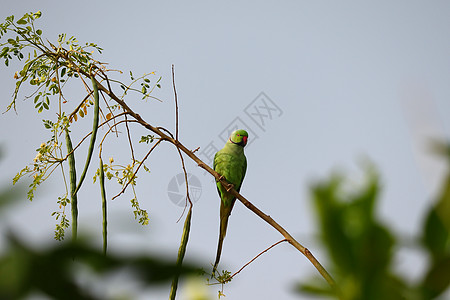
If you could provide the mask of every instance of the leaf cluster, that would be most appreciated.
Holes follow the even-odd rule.
[[[32,98],[36,111],[40,113],[47,110],[56,112],[56,118],[49,120],[43,120],[44,127],[51,132],[51,138],[41,144],[34,159],[32,164],[24,167],[13,179],[13,184],[26,175],[31,176],[32,180],[28,192],[28,199],[33,201],[35,190],[57,169],[61,169],[65,186],[65,193],[58,199],[57,204],[61,210],[52,213],[60,223],[56,225],[55,238],[59,240],[64,239],[64,229],[70,225],[66,216],[62,199],[69,199],[72,195],[69,191],[67,179],[72,183],[72,178],[65,174],[64,168],[69,156],[73,155],[84,139],[74,146],[73,151],[68,151],[60,141],[62,135],[73,130],[71,126],[75,125],[79,117],[86,117],[94,104],[92,97],[93,93],[86,82],[87,77],[95,82],[105,82],[111,92],[114,84],[123,88],[124,93],[119,99],[123,99],[131,91],[142,95],[142,99],[152,98],[158,99],[151,94],[155,88],[160,88],[161,77],[153,79],[155,72],[151,72],[135,78],[130,70],[130,83],[125,83],[108,77],[108,73],[115,70],[108,70],[105,64],[93,58],[95,52],[101,54],[103,49],[94,43],[80,43],[76,37],[61,33],[54,44],[43,38],[43,31],[37,28],[35,24],[42,14],[38,13],[28,13],[18,20],[13,16],[7,17],[4,23],[0,24],[0,57],[8,67],[12,58],[22,62],[22,68],[14,74],[16,84],[12,102],[8,105],[7,110],[16,109],[16,102],[19,92],[26,82],[32,87],[35,92],[25,98]],[[134,213],[141,224],[148,224],[148,216],[146,210],[139,208],[135,188],[137,177],[137,170],[142,165],[144,169],[149,172],[149,168],[135,159],[132,152],[132,162],[123,167],[119,166],[105,165],[105,173],[108,180],[114,178],[123,187],[130,185],[134,195]],[[124,122],[127,124],[127,119],[120,121],[119,116],[123,117],[123,108],[116,103],[110,104],[103,91],[101,95],[105,101],[105,107],[99,109],[101,114],[93,114],[93,118],[102,118],[105,122],[100,127],[106,124],[109,128],[102,140],[100,147],[110,132],[119,133],[117,125]],[[73,79],[83,84],[88,94],[84,99],[80,99],[74,110],[70,112],[65,105],[69,101],[63,93],[65,85]],[[153,143],[153,136],[149,135],[139,142]],[[133,138],[129,136],[130,147],[133,152],[132,142]],[[92,141],[88,149],[93,149],[95,145]],[[90,160],[86,159],[86,165],[90,165]],[[68,201],[72,206],[77,205]],[[135,87],[140,84],[139,88]]]
[[[28,175],[32,176],[33,180],[28,191],[27,197],[31,202],[34,198],[34,193],[38,186],[49,177],[56,168],[60,165],[63,160],[62,155],[61,144],[58,138],[58,132],[66,126],[67,120],[63,114],[55,123],[50,120],[43,120],[44,127],[52,133],[50,139],[42,143],[36,150],[36,155],[31,166],[24,167],[13,179],[13,184],[16,184],[23,176]]]
[[[141,164],[146,172],[150,172],[149,168],[142,162],[136,160],[131,164],[125,166],[117,164],[113,164],[114,160],[111,156],[110,160],[110,164],[103,164],[103,171],[107,179],[110,180],[115,179],[119,185],[120,185],[124,188],[127,184],[130,184],[132,188],[135,197],[130,200],[132,208],[134,208],[133,214],[136,220],[142,225],[148,225],[149,221],[148,212],[144,209],[140,208],[134,188],[136,186],[136,182],[137,178],[135,170],[136,166]],[[97,168],[97,171],[93,178],[94,184],[100,175],[101,170]]]
[[[124,91],[122,97],[120,98],[122,98],[126,95],[129,90],[139,92],[144,96],[142,96],[142,100],[144,100],[148,98],[152,98],[158,100],[159,100],[151,95],[155,88],[161,88],[161,86],[160,82],[162,78],[161,76],[157,79],[155,83],[151,86],[151,80],[147,77],[150,75],[155,75],[155,72],[148,73],[143,75],[138,78],[135,78],[131,70],[129,73],[131,81],[129,85],[121,84],[120,86],[123,91]],[[134,83],[135,84],[137,83],[140,82],[141,89],[139,91],[137,88],[133,88]]]
[[[69,38],[64,34],[60,34],[57,41],[58,47],[49,42],[45,43],[42,38],[42,30],[35,28],[34,21],[41,17],[41,12],[36,13],[27,13],[22,18],[15,22],[13,16],[6,18],[5,22],[0,25],[0,40],[7,38],[5,42],[0,42],[0,47],[3,47],[0,53],[0,59],[3,59],[6,66],[8,66],[11,59],[15,57],[20,61],[27,57],[22,70],[15,73],[14,78],[17,80],[13,100],[7,108],[7,110],[14,108],[20,87],[23,83],[28,81],[30,85],[35,86],[36,90],[30,97],[34,96],[35,107],[40,114],[44,109],[48,110],[50,106],[50,101],[49,96],[55,95],[59,95],[59,101],[63,101],[61,89],[68,79],[74,77],[79,77],[79,72],[83,72],[88,73],[93,63],[99,63],[92,59],[93,49],[101,53],[102,48],[93,43],[86,43],[82,47],[74,36]],[[12,36],[8,38],[4,37],[8,32]],[[64,48],[64,46],[69,47],[69,49]]]
[[[59,206],[60,211],[54,211],[51,216],[55,216],[55,219],[60,221],[59,224],[56,224],[54,239],[60,241],[64,240],[65,234],[65,229],[69,228],[70,223],[67,217],[66,212],[66,208],[70,203],[70,199],[69,199],[66,194],[64,197],[58,197],[58,199],[57,203]]]
[[[133,212],[135,219],[138,220],[139,224],[144,225],[148,225],[149,223],[149,218],[148,213],[147,211],[140,208],[139,203],[135,198],[131,200],[130,201],[132,206],[135,210]]]

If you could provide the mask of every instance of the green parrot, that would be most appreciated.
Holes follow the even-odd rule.
[[[224,147],[215,154],[213,166],[214,170],[227,180],[228,183],[232,184],[235,190],[239,192],[246,172],[247,164],[246,158],[244,154],[244,148],[247,144],[248,134],[245,130],[235,130],[231,135]],[[226,233],[228,221],[230,215],[236,200],[234,196],[228,192],[226,188],[218,181],[216,183],[219,195],[221,199],[220,212],[220,221],[219,236],[217,252],[212,274],[214,275],[220,259],[223,243]]]

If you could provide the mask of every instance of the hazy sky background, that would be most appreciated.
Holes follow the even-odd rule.
[[[162,78],[162,88],[154,93],[164,102],[149,101],[142,104],[138,95],[127,100],[145,120],[154,125],[174,129],[174,110],[170,64],[175,65],[180,114],[180,139],[189,149],[204,148],[212,142],[220,149],[223,145],[219,136],[235,118],[239,117],[253,134],[248,138],[253,142],[246,150],[248,168],[241,193],[276,220],[327,265],[315,239],[316,227],[308,191],[310,184],[329,175],[334,170],[344,170],[357,182],[361,181],[360,159],[368,158],[375,163],[381,175],[383,190],[378,209],[379,217],[404,237],[413,237],[420,227],[424,210],[431,202],[443,172],[442,165],[428,150],[426,141],[430,137],[449,139],[450,129],[450,37],[450,2],[444,1],[378,1],[374,3],[355,1],[237,1],[217,2],[195,1],[75,1],[28,1],[4,1],[0,15],[1,20],[10,15],[20,17],[26,12],[42,11],[43,17],[36,23],[49,41],[56,41],[59,33],[76,36],[81,43],[94,42],[104,48],[103,55],[95,55],[98,60],[110,63],[109,67],[138,75],[154,71]],[[183,210],[170,201],[167,192],[168,183],[181,169],[176,151],[167,144],[161,146],[147,161],[152,174],[139,177],[137,192],[141,206],[150,213],[150,225],[143,228],[133,219],[129,193],[109,204],[109,251],[164,253],[175,260],[183,223],[177,222]],[[307,299],[291,292],[295,283],[317,273],[307,259],[287,244],[282,244],[261,257],[224,288],[228,299]],[[11,112],[0,115],[0,144],[5,154],[1,163],[0,181],[7,186],[15,174],[36,156],[35,149],[49,137],[40,120],[54,118],[54,112],[37,115],[30,100],[21,101],[28,94],[22,93],[18,101],[18,114]],[[25,199],[0,220],[2,231],[12,227],[31,243],[41,245],[52,243],[55,220],[49,215],[57,209],[56,198],[64,194],[64,188],[58,172],[39,189],[32,204]],[[235,271],[258,253],[283,237],[238,202],[231,216],[220,267]],[[219,199],[212,178],[188,160],[188,171],[200,179],[202,187],[201,197],[195,205],[187,257],[207,264],[214,262],[218,233]],[[91,167],[84,190],[79,193],[79,230],[98,238],[101,234],[100,192],[97,184],[91,185],[95,167]],[[244,112],[262,91],[279,109],[261,128]],[[416,279],[423,261],[414,250],[402,250],[396,258],[397,269]],[[0,67],[2,107],[8,105],[15,85],[13,75],[20,65],[15,63],[10,68]],[[117,162],[127,163],[129,157],[126,135],[110,139],[110,148],[104,150],[104,158],[113,156]],[[83,98],[83,86],[75,86],[67,95],[70,108]],[[169,289],[148,292],[155,299],[166,299]],[[83,130],[73,134],[81,138],[91,127],[91,120],[84,120]],[[149,147],[136,141],[136,152],[141,158]],[[84,148],[77,155],[79,169],[84,163]],[[121,289],[118,281],[107,294],[112,295]],[[216,295],[219,286],[209,287],[209,294]],[[145,131],[135,127],[137,140]]]

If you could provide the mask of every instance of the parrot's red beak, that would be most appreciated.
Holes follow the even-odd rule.
[[[247,138],[247,136],[243,136],[244,145],[248,144],[247,143],[248,136]]]

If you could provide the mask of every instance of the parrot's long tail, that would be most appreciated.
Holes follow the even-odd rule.
[[[219,239],[218,241],[217,252],[211,278],[212,276],[213,278],[215,273],[220,260],[223,244],[223,243],[226,233],[228,221],[228,217],[221,219],[220,226]]]
[[[212,272],[212,274],[211,278],[213,278],[220,260],[223,244],[224,239],[226,235],[227,228],[229,216],[230,216],[232,208],[233,208],[234,200],[232,204],[230,207],[224,207],[222,202],[221,204],[220,215],[220,222],[219,237],[217,251],[216,258]]]

